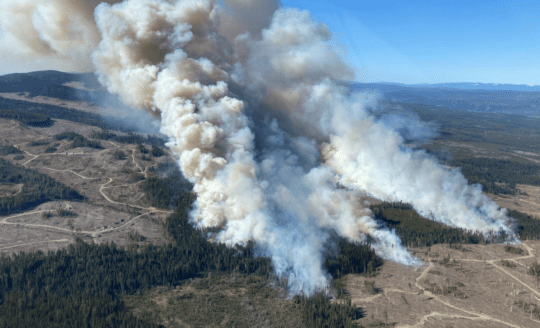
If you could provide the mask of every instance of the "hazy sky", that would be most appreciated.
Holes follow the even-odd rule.
[[[309,10],[316,20],[326,23],[334,33],[334,37],[357,73],[356,80],[366,82],[381,81],[407,83],[471,82],[525,84],[540,84],[540,68],[538,64],[540,51],[539,29],[540,19],[540,1],[422,1],[418,0],[402,1],[380,0],[376,1],[340,0],[281,0],[283,5]],[[56,69],[71,70],[62,63],[47,61],[28,63],[8,62],[4,59],[0,61],[0,74],[43,69]]]
[[[334,33],[335,38],[345,46],[351,62],[356,68],[358,81],[385,81],[407,83],[468,82],[527,84],[540,84],[540,30],[540,1],[422,1],[416,0],[402,1],[380,0],[376,1],[340,0],[329,1],[317,0],[282,0],[284,5],[310,10],[316,19],[326,23]]]

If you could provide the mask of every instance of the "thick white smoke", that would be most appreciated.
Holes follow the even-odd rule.
[[[0,58],[5,61],[31,62],[36,61],[48,61],[62,64],[64,69],[80,71],[94,71],[90,57],[91,52],[95,50],[100,40],[100,35],[94,20],[94,10],[97,5],[103,2],[111,4],[122,0],[1,0],[0,5],[0,33],[1,46]]]
[[[292,292],[310,294],[329,285],[329,277],[323,268],[323,246],[333,232],[351,241],[362,242],[370,235],[375,251],[383,258],[410,265],[420,265],[400,244],[399,237],[377,224],[365,200],[367,194],[384,200],[409,202],[423,215],[450,225],[487,232],[501,228],[515,238],[507,213],[482,194],[479,187],[469,186],[459,171],[444,169],[424,153],[407,150],[400,135],[383,122],[375,119],[366,108],[374,106],[376,97],[351,97],[340,81],[353,80],[354,74],[330,45],[331,33],[326,25],[315,22],[307,11],[280,7],[276,1],[248,0],[218,2],[211,0],[176,1],[172,0],[128,0],[114,5],[102,4],[96,7],[95,16],[100,42],[92,57],[97,76],[110,92],[117,94],[131,107],[145,109],[161,116],[161,132],[170,137],[168,145],[177,157],[182,172],[193,184],[198,197],[190,217],[197,227],[222,227],[215,240],[231,245],[252,241],[272,260],[278,275],[287,278]]]

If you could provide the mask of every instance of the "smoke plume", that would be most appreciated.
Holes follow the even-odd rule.
[[[120,0],[3,0],[0,4],[0,31],[3,31],[1,41],[2,46],[1,51],[3,60],[25,62],[51,60],[64,63],[64,67],[68,66],[70,70],[85,71],[92,71],[93,67],[90,58],[90,54],[97,46],[100,41],[100,34],[94,20],[94,10],[98,4],[105,2],[110,4],[120,2]]]
[[[376,253],[386,259],[409,265],[419,265],[420,261],[409,254],[394,233],[378,224],[369,208],[366,196],[411,203],[419,213],[431,219],[450,225],[485,232],[504,230],[515,240],[511,218],[493,202],[482,194],[480,186],[471,186],[457,169],[447,170],[424,152],[408,150],[403,143],[403,137],[385,120],[377,119],[368,108],[376,106],[376,97],[368,93],[352,98],[341,81],[354,80],[354,74],[331,45],[332,34],[326,25],[314,21],[307,11],[281,7],[277,1],[247,0],[229,0],[219,3],[212,0],[175,1],[171,0],[128,0],[117,4],[99,4],[95,10],[95,26],[90,26],[93,20],[83,15],[92,4],[80,9],[83,23],[74,29],[84,29],[92,47],[99,41],[91,56],[99,81],[131,107],[146,110],[161,118],[161,132],[169,137],[168,146],[176,156],[182,172],[193,184],[197,197],[190,219],[198,227],[221,227],[213,239],[232,246],[253,240],[262,254],[270,257],[279,276],[287,278],[291,292],[310,294],[329,285],[329,276],[323,269],[323,246],[332,233],[354,242],[364,242],[369,235]],[[63,43],[67,38],[38,27],[34,39],[44,41],[36,44],[40,51],[67,54]],[[50,7],[62,1],[46,1]]]

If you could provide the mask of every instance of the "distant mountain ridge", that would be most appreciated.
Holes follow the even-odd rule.
[[[29,97],[40,96],[44,96],[66,100],[84,100],[89,101],[96,95],[101,92],[102,88],[93,73],[85,73],[75,74],[49,70],[47,71],[39,71],[27,73],[16,73],[0,76],[0,93],[29,92]],[[93,90],[101,90],[95,91],[82,90],[74,88],[65,84],[71,82],[79,82],[83,84],[86,89]]]
[[[384,83],[361,83],[353,82],[348,85],[352,94],[365,91],[379,93],[383,102],[431,105],[464,111],[498,113],[510,114],[531,117],[540,117],[540,87],[536,86],[532,87],[519,85],[467,83],[420,84],[413,85]],[[512,88],[521,90],[506,90]]]
[[[376,92],[380,94],[383,102],[433,105],[458,110],[479,112],[502,113],[533,117],[540,117],[540,86],[535,86],[504,84],[470,83],[411,84],[387,83],[389,82],[373,83],[346,82],[352,93],[364,91]],[[121,106],[119,99],[105,91],[93,73],[68,73],[50,70],[25,73],[17,73],[0,76],[0,93],[25,92],[29,97],[44,96],[68,100],[94,101],[99,100],[112,106]],[[81,90],[65,84],[71,82],[81,82],[87,90]]]
[[[12,85],[12,86],[24,84],[29,85],[62,85],[71,82],[82,82],[88,89],[98,89],[102,87],[93,73],[68,73],[51,70],[47,70],[45,71],[38,71],[26,73],[14,73],[0,76],[0,92],[5,92],[2,88]]]
[[[33,81],[36,83],[62,84],[69,82],[76,81],[82,81],[85,79],[90,79],[95,75],[92,73],[69,73],[51,70],[47,70],[45,71],[37,71],[26,73],[16,73],[8,74],[0,76],[0,83],[15,83],[25,81]]]
[[[535,92],[540,92],[540,85],[512,84],[486,83],[461,82],[453,83],[424,84],[407,84],[387,82],[381,82],[379,83],[367,83],[370,84],[379,84],[401,86],[407,87],[424,88],[444,88],[448,89],[471,90],[483,90],[506,91],[512,91]]]

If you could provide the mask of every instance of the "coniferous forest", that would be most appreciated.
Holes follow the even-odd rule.
[[[20,154],[23,152],[20,150],[16,147],[12,145],[7,144],[5,145],[1,143],[0,144],[0,156],[4,156],[12,154]]]
[[[53,120],[48,116],[44,114],[12,110],[0,110],[0,118],[8,119],[12,119],[26,125],[38,127],[47,127],[53,125]]]
[[[71,327],[75,326],[98,327],[155,327],[154,323],[145,321],[130,314],[122,302],[122,296],[136,294],[153,287],[183,285],[188,279],[202,276],[208,272],[227,274],[234,272],[274,279],[272,264],[268,258],[254,256],[254,244],[229,248],[222,244],[208,242],[201,231],[194,228],[189,222],[188,213],[195,196],[190,191],[191,185],[182,178],[174,165],[162,163],[155,171],[168,173],[148,179],[141,186],[153,206],[176,209],[166,220],[166,229],[170,242],[163,246],[146,245],[141,248],[125,248],[112,244],[91,245],[80,239],[66,249],[46,253],[40,252],[22,253],[0,258],[0,327]],[[406,246],[429,246],[436,243],[489,243],[489,239],[478,233],[450,227],[420,217],[407,203],[384,203],[370,206],[377,218],[396,232]],[[9,202],[9,198],[3,198],[2,213],[11,213],[41,201],[53,199],[83,199],[79,194],[44,174],[0,160],[0,182],[23,183],[29,187]],[[335,279],[350,272],[373,276],[375,268],[383,264],[368,245],[350,243],[341,238],[334,238],[338,253],[328,257],[324,266]],[[357,315],[354,305],[329,303],[327,296],[318,295],[300,299],[305,327],[352,327]],[[512,210],[509,214],[518,220],[521,237],[533,236],[540,227],[537,220]],[[77,139],[78,135],[61,137]]]
[[[451,227],[444,224],[427,219],[421,216],[414,210],[410,204],[400,203],[391,203],[385,202],[380,204],[369,206],[380,223],[395,231],[396,235],[400,237],[403,245],[407,247],[428,247],[434,244],[485,244],[504,241],[504,236],[499,232],[495,232],[490,236],[485,236],[481,233],[477,231],[469,231],[464,229]],[[540,220],[529,215],[513,210],[509,210],[508,215],[516,220],[516,230],[520,239],[525,240],[529,239],[537,241],[540,237]]]
[[[537,175],[540,170],[540,165],[532,164],[526,164],[514,161],[504,159],[482,158],[466,158],[452,161],[452,166],[459,166],[463,174],[468,178],[470,183],[480,183],[483,187],[483,191],[495,194],[507,194],[514,195],[517,193],[516,184],[524,184],[540,186],[540,177]]]
[[[46,122],[51,125],[55,123],[52,119],[57,118],[104,128],[108,126],[104,119],[99,115],[47,104],[37,104],[29,101],[17,100],[0,97],[0,105],[3,110],[0,113],[0,117],[5,118],[18,120],[20,123],[27,124],[35,121],[38,122]]]
[[[193,228],[188,219],[188,212],[195,196],[189,191],[185,191],[175,200],[176,210],[166,220],[166,230],[171,242],[163,246],[154,246],[150,244],[138,249],[134,248],[127,249],[113,244],[89,244],[80,239],[66,249],[45,253],[40,251],[3,256],[0,260],[0,327],[158,327],[153,323],[137,318],[126,309],[121,296],[136,294],[153,287],[182,285],[188,279],[202,276],[206,271],[225,274],[233,272],[275,279],[272,266],[268,258],[254,256],[254,246],[251,244],[229,248],[222,244],[207,241],[202,231]],[[326,296],[301,299],[306,327],[352,327],[351,320],[356,319],[356,308],[352,305],[330,304]],[[381,262],[368,245],[353,245],[340,240],[337,259],[325,263],[332,273],[367,272],[371,275],[373,268]],[[167,178],[156,178],[152,188],[168,188]],[[14,166],[11,170],[13,176],[22,176],[17,170],[26,169]],[[161,193],[168,200],[171,192],[170,188]],[[11,181],[17,180],[5,175],[4,180]]]
[[[540,165],[529,161],[518,161],[514,159],[504,159],[483,157],[467,156],[460,154],[451,154],[427,148],[427,152],[435,156],[442,164],[454,167],[458,167],[470,184],[480,184],[484,192],[495,194],[515,195],[520,193],[515,184],[525,184],[529,185],[540,186],[540,177],[538,173],[540,170]]]
[[[0,327],[160,327],[160,321],[135,313],[127,304],[130,297],[141,297],[161,288],[192,287],[192,281],[202,281],[204,277],[244,277],[239,286],[247,280],[257,278],[265,287],[276,281],[283,286],[284,279],[276,277],[270,258],[258,256],[256,245],[250,243],[232,248],[208,241],[206,232],[193,228],[188,215],[195,196],[191,191],[192,185],[181,176],[176,163],[164,162],[148,167],[149,175],[138,185],[151,205],[158,208],[175,210],[164,223],[168,243],[158,246],[143,242],[146,238],[134,232],[129,237],[132,244],[125,247],[112,243],[96,244],[77,238],[75,243],[64,249],[47,252],[24,252],[0,257]],[[102,149],[106,141],[135,145],[135,154],[140,160],[150,162],[166,154],[165,142],[162,138],[131,133],[112,132],[107,128],[116,128],[97,115],[54,106],[0,98],[4,109],[0,110],[0,117],[15,120],[27,126],[52,126],[55,119],[64,119],[100,127],[87,138],[79,133],[65,132],[51,136],[55,140],[68,140],[70,148],[87,147]],[[437,244],[487,244],[500,241],[505,237],[498,232],[485,236],[479,232],[450,227],[421,217],[408,203],[383,203],[370,206],[378,222],[396,232],[405,247],[427,247]],[[519,194],[516,184],[540,185],[540,165],[501,158],[460,157],[443,160],[446,165],[459,167],[471,183],[481,183],[485,192],[514,195]],[[21,191],[15,195],[0,198],[0,214],[7,215],[24,211],[51,200],[84,200],[84,196],[47,175],[0,159],[0,183],[23,185]],[[351,272],[374,278],[383,262],[367,244],[355,244],[334,235],[328,243],[324,267],[335,280]],[[333,303],[326,294],[321,293],[308,298],[301,296],[294,297],[292,302],[299,311],[303,327],[356,327],[354,320],[362,316],[362,311],[348,300],[339,299]],[[511,209],[508,214],[516,220],[516,230],[521,240],[538,239],[540,235],[540,219]],[[19,155],[22,159],[21,150],[9,144],[0,144],[0,156]],[[538,316],[540,311],[534,304],[521,301],[517,306]],[[125,149],[112,154],[118,161],[130,158],[131,153]],[[527,273],[539,278],[540,267],[537,263],[527,266]],[[51,141],[36,140],[26,142],[28,147],[47,146]],[[57,152],[57,145],[51,145],[44,152]],[[205,326],[209,319],[203,318],[196,323]],[[216,287],[205,282],[207,289]]]
[[[160,286],[176,286],[184,284],[188,279],[203,276],[209,272],[220,274],[239,273],[258,276],[270,280],[275,279],[269,258],[255,257],[253,244],[229,248],[222,244],[207,241],[202,231],[193,228],[188,217],[190,207],[195,198],[189,183],[182,178],[174,164],[160,164],[154,171],[158,176],[147,179],[141,186],[153,206],[176,209],[166,220],[166,229],[170,242],[163,246],[146,245],[138,249],[120,247],[114,244],[89,244],[80,239],[66,249],[46,253],[40,252],[22,253],[0,258],[0,327],[71,327],[75,326],[98,327],[156,327],[155,323],[134,316],[124,305],[122,297]],[[465,243],[488,243],[493,241],[478,233],[450,227],[420,217],[407,203],[383,203],[370,207],[378,219],[396,232],[406,246],[428,246],[438,243],[460,244]],[[44,174],[8,162],[2,159],[0,163],[0,182],[24,183],[23,192],[12,198],[2,198],[2,213],[12,213],[51,199],[84,199],[81,195]],[[383,263],[368,245],[350,243],[341,238],[334,238],[337,254],[329,255],[324,266],[334,278],[350,273],[359,273],[373,277],[375,269]],[[358,315],[355,305],[332,303],[323,294],[310,298],[299,298],[305,327],[351,327]],[[512,210],[509,214],[517,219],[521,238],[534,237],[540,229],[539,221]],[[78,139],[77,135],[65,134],[58,139]]]
[[[523,240],[540,240],[540,219],[524,213],[514,210],[508,210],[508,215],[513,218],[517,220],[517,230],[519,237]]]
[[[164,146],[165,140],[159,137],[150,135],[145,136],[133,133],[128,133],[128,135],[118,135],[106,129],[100,131],[96,131],[91,134],[91,138],[112,141],[127,144],[138,144],[142,146],[142,144],[146,144],[154,146]]]
[[[53,136],[54,140],[67,140],[72,141],[70,148],[86,147],[98,149],[104,149],[104,148],[99,141],[90,140],[80,134],[73,132],[64,132]]]
[[[178,167],[175,163],[169,162],[159,163],[157,167],[153,167],[148,171],[159,174],[158,176],[148,177],[140,186],[141,190],[145,193],[146,198],[148,199],[152,206],[167,209],[170,207],[174,208],[180,205],[176,202],[180,199],[179,196],[186,191],[191,190],[192,184],[184,178],[180,172]]]
[[[133,133],[136,129],[128,126],[123,122],[114,117],[104,116],[94,113],[76,110],[64,107],[40,103],[39,104],[29,101],[4,98],[0,96],[0,118],[13,119],[25,125],[36,127],[48,127],[53,125],[56,119],[61,119],[84,124],[101,128],[105,130],[112,129],[125,132],[132,133],[130,138],[138,135]],[[163,146],[165,142],[162,138],[154,136],[143,137],[142,135],[137,137],[142,142],[148,143],[152,145]],[[119,142],[125,142],[129,140],[122,136],[117,136]]]
[[[471,244],[486,243],[487,241],[484,236],[480,233],[457,228],[453,228],[440,223],[423,218],[414,210],[410,204],[400,203],[391,203],[385,202],[385,203],[369,206],[381,224],[385,225],[391,230],[395,229],[395,233],[399,236],[404,246],[411,247],[419,247],[442,243],[451,244],[459,244],[457,243]]]
[[[1,158],[0,159],[0,183],[10,183],[23,184],[21,192],[14,196],[4,197],[0,197],[0,214],[7,215],[27,210],[35,207],[42,203],[54,200],[71,200],[80,201],[84,200],[84,196],[80,195],[78,192],[55,180],[47,175],[32,169],[28,169],[22,166],[13,164]]]

